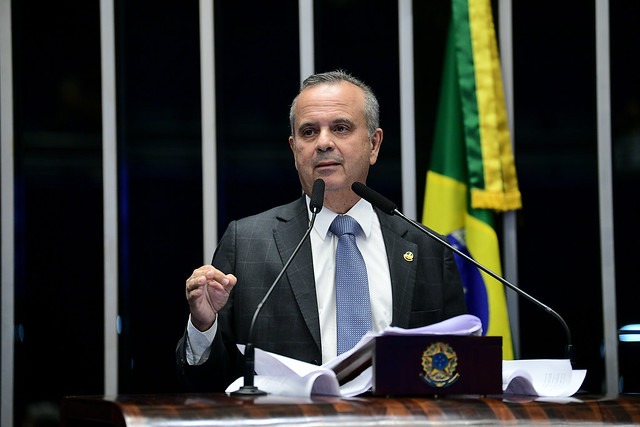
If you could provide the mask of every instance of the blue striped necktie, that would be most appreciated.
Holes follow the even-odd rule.
[[[355,219],[347,215],[338,215],[332,223],[329,229],[338,239],[336,254],[336,309],[337,331],[337,355],[350,350],[371,327],[371,309],[367,273],[365,262],[356,244],[356,234],[361,231],[361,227]]]

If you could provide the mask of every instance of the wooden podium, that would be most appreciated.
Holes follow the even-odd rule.
[[[62,418],[64,427],[131,426],[139,427],[218,426],[337,426],[380,426],[527,425],[640,425],[640,396],[624,396],[612,398],[580,396],[573,398],[536,400],[532,397],[502,396],[501,391],[501,338],[449,336],[379,336],[346,362],[339,370],[342,380],[359,373],[364,367],[373,366],[373,393],[353,398],[326,397],[294,398],[271,395],[252,397],[239,397],[222,394],[201,394],[104,396],[74,396],[65,398],[62,403]]]
[[[640,396],[621,396],[613,398],[591,397],[553,401],[535,401],[530,398],[500,396],[479,398],[446,396],[442,398],[413,397],[395,398],[371,397],[343,398],[315,397],[309,399],[268,396],[253,398],[236,398],[221,394],[179,395],[142,395],[105,397],[99,396],[77,396],[65,398],[62,403],[62,421],[64,427],[149,426],[177,427],[182,426],[262,426],[268,425],[307,426],[365,425],[389,426],[518,425],[640,425]]]

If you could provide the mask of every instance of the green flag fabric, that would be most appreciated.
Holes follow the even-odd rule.
[[[426,180],[423,223],[446,236],[452,244],[497,274],[501,275],[500,249],[494,226],[494,212],[512,210],[521,208],[521,196],[519,191],[510,140],[493,19],[489,0],[452,0],[452,20],[449,28],[442,81],[431,160]],[[503,359],[513,359],[513,349],[504,288],[502,284],[456,255],[464,286],[469,312],[482,319],[484,334],[503,337]]]

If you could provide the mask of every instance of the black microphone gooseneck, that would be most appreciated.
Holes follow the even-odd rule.
[[[256,320],[263,306],[288,268],[290,264],[299,251],[302,245],[309,235],[313,227],[317,213],[322,209],[323,205],[325,183],[321,178],[314,181],[309,207],[312,214],[308,228],[291,255],[273,282],[265,295],[255,310],[249,330],[248,337],[248,341],[245,347],[244,360],[244,385],[237,390],[231,393],[231,395],[238,396],[253,396],[266,395],[267,393],[254,385],[255,367],[255,349],[253,343],[253,331]]]
[[[518,294],[524,297],[556,318],[562,325],[566,335],[567,343],[565,355],[573,365],[574,348],[572,344],[571,335],[569,328],[566,322],[557,312],[500,276],[464,253],[446,241],[439,237],[437,233],[423,225],[407,217],[397,209],[397,206],[390,200],[360,182],[353,182],[352,189],[356,194],[369,202],[387,214],[392,215],[397,215],[441,244],[445,246],[471,263]]]

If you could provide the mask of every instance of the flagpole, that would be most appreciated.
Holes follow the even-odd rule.
[[[512,0],[500,0],[498,5],[499,41],[499,48],[506,110],[511,139],[512,150],[515,154],[514,138],[513,79],[513,48],[512,25]],[[513,283],[518,283],[517,233],[516,224],[516,211],[508,211],[503,214],[503,266],[505,278]],[[514,355],[515,360],[520,358],[519,304],[519,298],[515,292],[507,291],[506,293],[508,314],[510,323]]]

